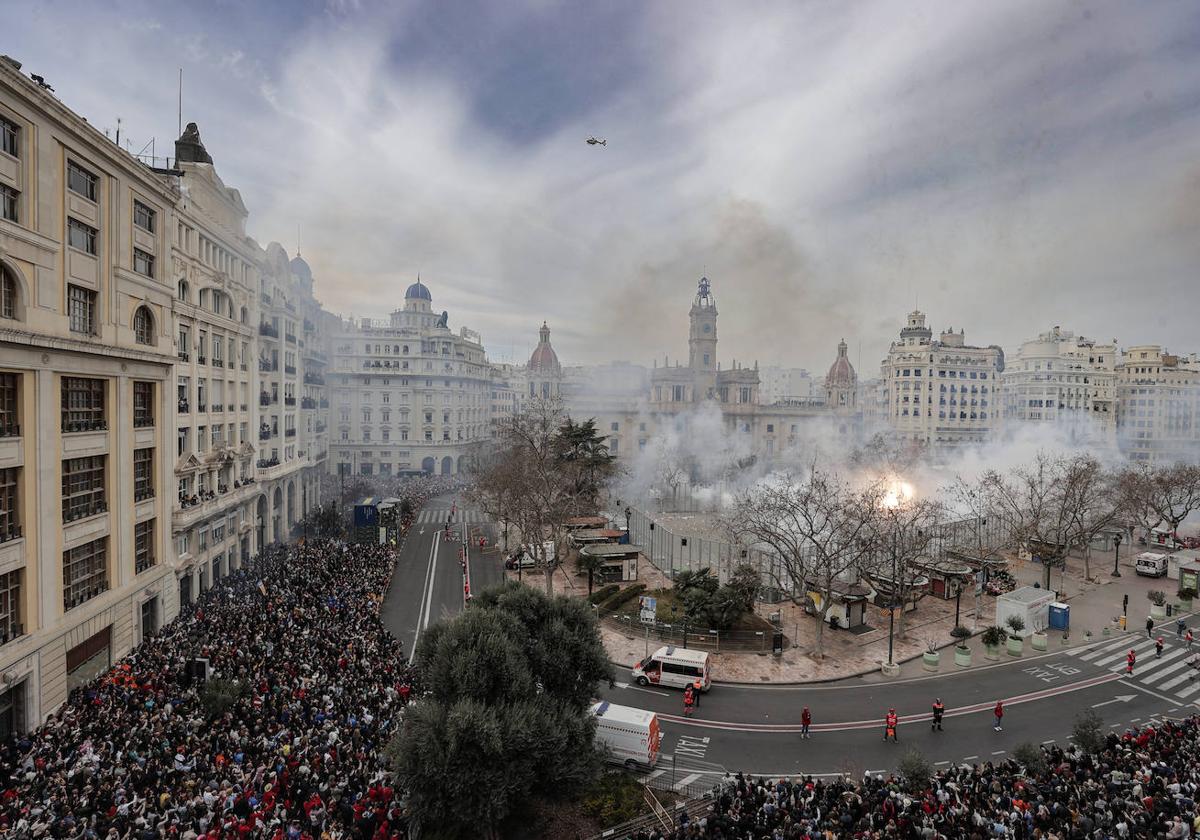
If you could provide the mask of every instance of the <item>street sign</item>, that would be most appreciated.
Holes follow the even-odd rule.
[[[639,616],[641,622],[651,624],[655,623],[656,619],[656,606],[657,598],[652,596],[640,596],[640,609]]]

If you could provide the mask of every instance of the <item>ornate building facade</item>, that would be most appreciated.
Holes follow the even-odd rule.
[[[456,335],[448,326],[449,313],[434,314],[430,289],[418,280],[407,288],[403,308],[392,313],[388,322],[379,323],[366,319],[342,321],[332,338],[333,352],[330,379],[332,437],[329,470],[339,475],[391,476],[420,471],[454,476],[464,471],[474,448],[492,439],[493,368],[487,361],[479,334],[462,327]]]

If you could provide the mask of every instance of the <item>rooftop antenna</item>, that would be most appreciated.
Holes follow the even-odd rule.
[[[182,89],[183,69],[179,67],[178,86],[178,120],[177,137],[182,135]]]
[[[120,137],[121,131],[121,119],[118,115],[117,119],[117,123],[115,143],[119,147],[121,143]]]

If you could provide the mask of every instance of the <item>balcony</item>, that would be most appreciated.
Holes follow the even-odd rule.
[[[325,353],[311,346],[302,353],[303,357],[323,365],[328,361]]]
[[[293,365],[285,365],[284,372],[285,370],[285,374],[291,375],[295,375],[297,371],[296,367]]]
[[[152,427],[156,424],[153,416],[139,416],[135,415],[133,422],[134,428],[143,428]]]
[[[14,522],[9,522],[0,528],[0,543],[8,542],[22,537],[22,530],[20,525]]]
[[[320,408],[329,408],[329,402],[327,398],[321,398],[319,401]]]
[[[99,418],[100,419],[72,420],[63,420],[62,425],[62,432],[67,433],[89,432],[100,431],[106,431],[108,427],[106,419]]]
[[[277,402],[277,397],[266,393],[260,393],[260,406],[265,407]]]
[[[273,437],[276,434],[270,429],[259,429],[259,441],[266,441]]]
[[[290,438],[295,438],[297,430],[295,428],[285,429],[285,437]]]
[[[198,412],[202,413],[206,413],[208,409],[205,402],[202,401],[198,403]]]
[[[223,368],[225,364],[223,359],[214,357],[212,361],[212,364],[214,367]]]
[[[190,354],[186,351],[179,351],[177,355],[180,362],[185,362],[185,363],[190,361]]]
[[[198,354],[197,359],[198,364],[203,365],[207,363],[207,359],[205,355]]]
[[[269,469],[273,467],[279,466],[280,462],[278,458],[273,458],[269,459],[258,459],[256,463],[257,468],[262,469]]]
[[[301,397],[301,409],[317,409],[317,402],[314,398],[308,397]]]
[[[296,402],[296,398],[293,396],[285,396],[283,401],[286,406],[295,406]]]
[[[12,641],[25,635],[24,625],[20,623],[10,623],[0,627],[0,646],[5,645]]]
[[[260,323],[259,328],[259,334],[263,336],[274,338],[278,338],[279,334],[278,329],[270,323]]]
[[[260,372],[273,372],[278,370],[278,363],[270,360],[260,359],[259,362],[259,368]]]
[[[247,412],[248,410],[248,405],[246,404],[241,404],[240,407],[240,411],[243,412]]]
[[[108,508],[106,501],[102,500],[93,501],[69,507],[64,506],[63,515],[63,522],[71,522],[108,512]]]
[[[235,410],[235,404],[227,404],[226,407],[226,411],[230,412],[234,412]]]
[[[316,385],[321,386],[325,385],[324,377],[319,373],[305,372],[304,379],[305,384]]]
[[[289,343],[296,344],[296,336],[288,332],[285,336],[285,341]]]
[[[0,421],[0,438],[11,437],[21,437],[20,424],[12,423],[6,421]]]
[[[248,370],[248,366],[245,362],[241,362],[243,363],[240,363],[240,370],[244,372]]]
[[[303,320],[303,329],[306,333],[315,331],[314,325],[309,319],[305,318]]]
[[[315,432],[319,433],[323,433],[326,429],[326,425],[322,423],[318,423],[314,425]]]
[[[272,300],[271,296],[265,293],[260,293],[260,299],[262,303],[269,306],[272,305]]]
[[[134,499],[135,503],[154,498],[155,494],[155,491],[153,487],[147,487],[145,488],[135,489],[134,494]]]

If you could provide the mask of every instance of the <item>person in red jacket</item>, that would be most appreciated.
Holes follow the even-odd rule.
[[[1134,650],[1130,649],[1126,657],[1127,663],[1126,672],[1127,676],[1132,676],[1133,674],[1136,657]]]
[[[1002,727],[1001,725],[1004,712],[1002,700],[998,700],[993,711],[995,718],[994,731],[1002,731]]]
[[[898,716],[893,708],[891,708],[885,718],[885,731],[884,740],[887,741],[890,737],[894,742],[898,742]]]
[[[806,705],[802,711],[801,721],[802,725],[802,738],[806,739],[810,738],[809,730],[811,723],[811,714],[809,709]]]

